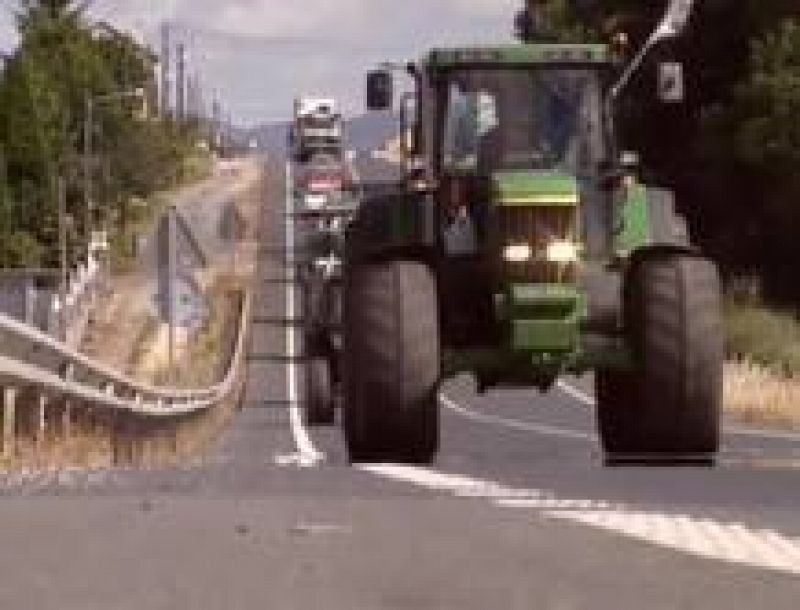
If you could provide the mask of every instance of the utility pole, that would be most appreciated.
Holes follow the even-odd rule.
[[[171,33],[169,23],[165,22],[162,26],[162,40],[161,63],[161,95],[160,106],[162,118],[168,118],[170,111],[170,85],[171,63]]]
[[[5,206],[8,193],[8,173],[7,162],[4,146],[0,142],[0,204]]]
[[[57,194],[59,242],[60,265],[59,300],[60,304],[59,313],[59,334],[62,341],[66,342],[67,338],[67,290],[69,281],[68,262],[67,226],[66,203],[66,184],[63,176],[58,176],[56,186]]]
[[[185,87],[185,118],[187,121],[192,119],[194,112],[194,92],[193,90],[194,86],[193,75],[189,72],[186,76]]]
[[[226,124],[226,128],[228,145],[228,149],[231,155],[233,150],[234,145],[233,128],[233,119],[232,114],[230,111],[227,113]]]
[[[219,91],[215,89],[213,92],[212,111],[212,115],[211,119],[212,123],[212,146],[218,150],[221,148],[221,131],[222,109],[219,97]]]
[[[195,112],[196,118],[200,120],[207,119],[207,111],[204,90],[204,84],[203,79],[200,73],[196,72],[194,79]]]
[[[92,169],[94,117],[94,103],[91,93],[87,92],[85,103],[83,145],[84,143],[83,160],[83,174],[85,207],[84,230],[86,235],[87,247],[91,241],[94,217],[93,183]]]
[[[186,49],[184,43],[180,42],[177,46],[177,63],[176,86],[176,117],[178,122],[184,121],[186,116]]]
[[[168,288],[167,297],[168,337],[168,358],[169,382],[174,384],[177,380],[176,355],[176,313],[175,306],[176,297],[175,293],[177,273],[177,243],[176,210],[174,206],[170,206],[167,211],[168,226],[167,235],[167,260]]]
[[[187,118],[192,119],[200,119],[199,87],[199,78],[196,73],[192,73],[187,78]]]

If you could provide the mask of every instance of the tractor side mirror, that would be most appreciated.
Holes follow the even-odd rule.
[[[394,93],[393,79],[391,73],[385,70],[378,70],[367,73],[367,108],[371,111],[380,111],[392,108]]]
[[[685,83],[683,65],[679,62],[664,62],[658,65],[658,97],[661,102],[668,104],[677,104],[682,103],[685,99]]]

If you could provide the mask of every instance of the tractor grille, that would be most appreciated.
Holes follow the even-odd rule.
[[[499,277],[506,281],[514,283],[575,283],[577,268],[575,264],[558,264],[546,261],[545,255],[547,244],[555,240],[575,240],[577,236],[577,208],[564,206],[497,206],[494,211],[495,242],[497,246],[497,264]],[[502,247],[510,244],[530,244],[535,254],[529,262],[508,262],[502,259]]]

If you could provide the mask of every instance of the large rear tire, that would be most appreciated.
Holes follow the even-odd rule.
[[[627,278],[625,305],[626,333],[637,363],[636,371],[629,373],[599,371],[596,377],[599,427],[602,444],[610,459],[708,459],[718,452],[721,406],[723,350],[720,283],[716,267],[709,260],[683,253],[666,253],[643,259],[636,264]]]
[[[381,264],[360,265],[348,271],[346,277],[344,317],[344,430],[351,461],[380,461],[428,463],[435,457],[439,442],[437,389],[440,373],[440,347],[437,293],[434,279],[427,266],[414,262],[394,261]]]

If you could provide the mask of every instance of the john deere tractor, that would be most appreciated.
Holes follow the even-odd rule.
[[[388,460],[415,463],[431,461],[439,446],[438,390],[441,379],[458,371],[472,371],[480,390],[506,385],[550,390],[560,376],[594,371],[600,439],[610,459],[709,459],[718,449],[722,355],[719,278],[715,266],[692,246],[670,190],[644,185],[637,177],[635,155],[619,151],[614,136],[614,104],[651,49],[665,39],[679,35],[687,22],[692,2],[675,0],[660,26],[636,58],[622,71],[605,44],[517,44],[487,48],[435,49],[417,63],[401,66],[415,87],[400,100],[405,177],[394,191],[364,198],[347,233],[345,259],[343,381],[344,429],[353,461]],[[394,66],[385,66],[367,75],[368,108],[382,111],[394,105]],[[674,101],[683,94],[680,65],[659,65],[662,99]]]

